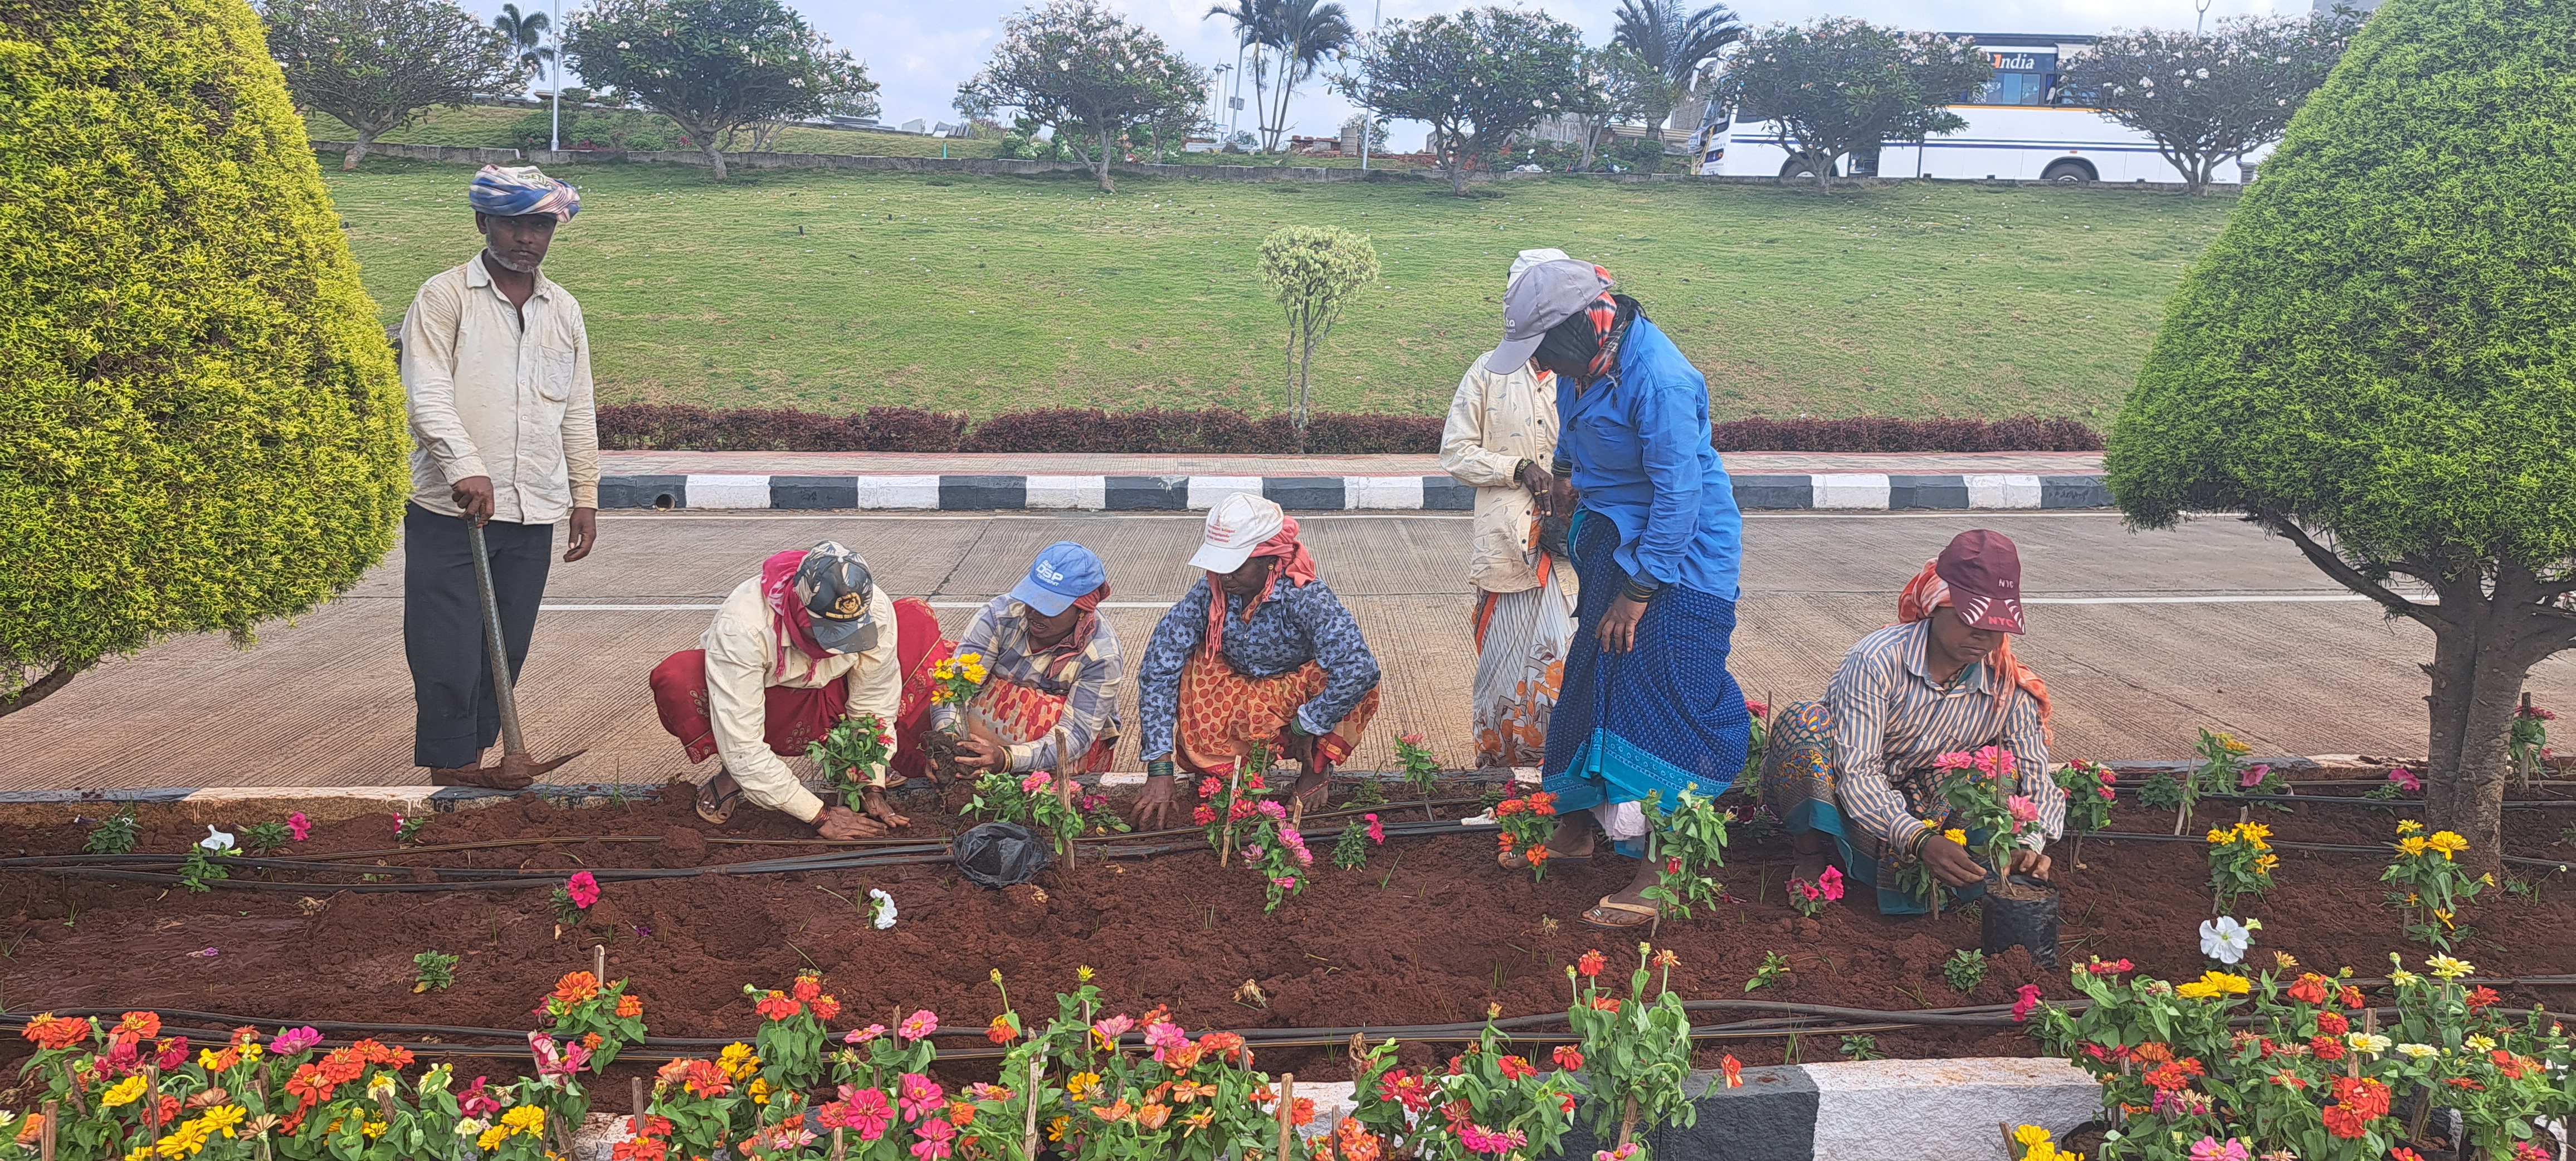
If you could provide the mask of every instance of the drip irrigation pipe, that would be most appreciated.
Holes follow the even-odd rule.
[[[2269,845],[2276,849],[2325,853],[2342,853],[2386,855],[2392,848],[2386,845],[2331,844],[2283,841],[2272,841]],[[2198,836],[2106,831],[2083,832],[2081,837],[2109,841],[2143,841],[2201,843],[2204,839]],[[2576,860],[2554,860],[2504,854],[2502,861],[2508,864],[2538,867],[2564,872],[2576,867]],[[2078,836],[2069,835],[2066,842]]]
[[[2357,806],[2387,809],[2420,808],[2426,806],[2422,799],[2375,799],[2360,795],[2253,795],[2206,793],[2195,797],[2198,802],[2225,802],[2292,806],[2318,804]],[[2517,800],[2502,802],[2502,808],[2512,810],[2563,809],[2576,808],[2576,798],[2563,799]],[[2123,783],[2121,790],[2134,790]]]

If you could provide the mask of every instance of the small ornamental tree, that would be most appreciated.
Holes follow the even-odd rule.
[[[408,124],[430,106],[459,106],[477,92],[496,90],[521,75],[518,43],[447,0],[271,0],[264,8],[268,45],[298,103],[341,119],[356,137],[343,160],[343,170],[355,169],[376,137]]]
[[[819,115],[878,89],[861,64],[777,0],[601,0],[588,12],[570,18],[563,53],[582,78],[672,119],[708,159],[717,182],[729,175],[721,146],[729,132],[740,127]]]
[[[1425,121],[1432,125],[1432,146],[1457,195],[1466,196],[1470,165],[1490,165],[1516,134],[1572,105],[1580,92],[1584,52],[1577,28],[1538,13],[1490,7],[1408,21],[1394,21],[1360,40],[1354,70],[1333,80],[1333,88],[1358,105],[1384,117]]]
[[[1677,93],[1669,81],[1640,55],[1615,43],[1584,52],[1578,82],[1568,94],[1562,112],[1572,119],[1581,139],[1581,155],[1575,172],[1589,171],[1596,161],[1601,144],[1615,125],[1636,121],[1660,122],[1676,103]]]
[[[0,715],[33,704],[106,655],[137,650],[161,635],[221,631],[247,642],[259,621],[303,613],[353,583],[389,549],[409,484],[405,406],[394,363],[276,64],[265,54],[259,19],[242,0],[92,0],[74,18],[34,5],[0,6],[0,275],[0,597]]]
[[[2107,443],[2108,485],[2133,526],[2170,528],[2195,511],[2234,511],[2291,542],[2331,578],[2432,631],[2426,804],[2431,824],[2466,836],[2479,871],[2498,867],[2509,730],[2527,673],[2576,639],[2576,232],[2576,9],[2508,0],[2391,0],[2355,38],[2343,61],[2297,116],[2221,236],[2190,270]]]
[[[1756,32],[1726,63],[1712,94],[1714,101],[1777,123],[1776,143],[1805,165],[1825,190],[1837,164],[1845,157],[1890,141],[1917,140],[1962,129],[1966,121],[1944,107],[1986,82],[1993,72],[1986,58],[1964,39],[1881,27],[1852,17],[1826,17],[1801,25],[1774,24]]]
[[[1051,0],[1009,18],[985,68],[961,86],[956,107],[979,114],[1015,108],[1039,126],[1047,127],[1089,167],[1103,192],[1116,192],[1109,166],[1119,158],[1122,139],[1183,136],[1208,97],[1207,75],[1166,46],[1162,39],[1094,0]]]
[[[1285,311],[1288,323],[1287,376],[1291,401],[1290,422],[1296,434],[1297,451],[1304,452],[1310,417],[1310,372],[1313,353],[1337,321],[1350,299],[1380,276],[1380,261],[1368,237],[1336,227],[1286,227],[1267,236],[1260,245],[1260,266],[1263,279]]]
[[[2278,138],[2309,93],[2324,81],[2362,19],[2348,7],[2293,17],[2258,16],[2223,20],[2207,33],[2148,29],[2107,35],[2087,54],[2068,61],[2062,83],[2115,122],[2152,136],[2160,153],[2182,173],[2189,193],[2204,193],[2217,166]]]

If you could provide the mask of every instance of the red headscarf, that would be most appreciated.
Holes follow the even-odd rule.
[[[1997,710],[2005,709],[2015,688],[2027,689],[2038,703],[2044,742],[2048,739],[2052,705],[2044,680],[2014,656],[2011,634],[2005,634],[1996,649],[1984,660],[1997,672],[2008,679],[1997,688]],[[1936,574],[1937,559],[1926,563],[1922,569],[1902,590],[1898,602],[1900,624],[1928,620],[1936,609],[1952,605],[1949,586]]]
[[[1306,548],[1297,539],[1298,525],[1294,517],[1283,517],[1279,531],[1252,551],[1247,560],[1271,557],[1281,561],[1271,573],[1272,579],[1284,573],[1297,588],[1312,582],[1317,578],[1316,566]],[[1206,648],[1210,657],[1216,657],[1221,644],[1227,597],[1219,573],[1209,572],[1207,578],[1211,593]],[[1267,597],[1271,585],[1266,583],[1247,600],[1241,617],[1248,623],[1258,605]]]
[[[782,646],[778,654],[777,676],[786,674],[787,656],[784,646],[791,643],[808,657],[807,680],[811,681],[819,661],[826,653],[813,634],[810,615],[794,592],[793,584],[796,573],[807,553],[803,550],[787,550],[775,554],[764,561],[761,572],[762,593],[772,615],[772,621]]]

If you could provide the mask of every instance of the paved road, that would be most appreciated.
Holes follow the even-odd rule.
[[[2230,728],[2263,753],[2421,753],[2426,632],[2344,597],[2285,545],[2231,520],[2202,521],[2170,533],[2132,534],[2109,514],[1768,514],[1748,519],[1745,599],[1731,667],[1750,692],[1774,701],[1817,694],[1849,642],[1892,619],[1895,590],[1954,532],[1974,524],[2005,530],[2023,545],[2033,608],[2023,654],[2052,684],[2060,756],[2118,758],[2186,757],[2196,726]],[[647,700],[644,673],[667,652],[693,646],[714,602],[772,552],[834,537],[862,552],[895,594],[929,596],[954,634],[983,600],[1010,587],[1037,549],[1060,538],[1087,542],[1111,562],[1113,625],[1137,652],[1163,606],[1183,592],[1200,519],[1184,515],[635,512],[603,515],[601,549],[580,565],[558,565],[521,693],[533,749],[590,748],[558,779],[660,783],[684,768]],[[0,720],[0,790],[163,786],[399,784],[417,780],[409,761],[411,705],[399,641],[399,549],[347,596],[291,625],[270,626],[246,653],[218,637],[185,637],[101,666],[37,707]],[[1348,599],[1386,668],[1386,705],[1354,764],[1385,769],[1395,733],[1420,730],[1451,761],[1465,761],[1471,646],[1461,568],[1469,526],[1461,515],[1317,515],[1303,520],[1324,578]],[[2533,687],[2545,705],[2576,701],[2576,661],[2545,664]]]

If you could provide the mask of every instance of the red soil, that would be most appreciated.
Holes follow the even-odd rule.
[[[852,1026],[930,1007],[950,1026],[981,1027],[1000,1007],[986,972],[1000,969],[1023,1010],[1044,1014],[1081,964],[1097,969],[1107,1003],[1131,1013],[1163,1003],[1191,1030],[1442,1023],[1563,1010],[1566,964],[1590,947],[1622,957],[1644,932],[1593,932],[1576,919],[1589,903],[1624,884],[1633,863],[1553,864],[1544,883],[1496,867],[1489,834],[1391,840],[1362,871],[1323,867],[1339,823],[1314,828],[1319,864],[1308,892],[1265,917],[1257,878],[1240,868],[1219,872],[1208,850],[1045,872],[1041,892],[986,892],[943,865],[611,883],[584,924],[556,939],[546,889],[390,894],[311,892],[323,906],[308,915],[298,892],[184,892],[154,885],[0,870],[0,996],[12,1013],[81,1007],[195,1009],[259,1017],[520,1028],[559,974],[591,965],[590,945],[608,938],[610,974],[632,977],[655,1036],[746,1036],[757,1023],[742,985],[782,986],[810,963],[824,971]],[[1752,997],[1886,1010],[2005,1003],[2024,982],[2069,997],[2064,971],[2038,969],[2016,950],[1965,996],[1942,981],[1941,962],[1979,941],[1974,917],[1884,918],[1859,893],[1814,921],[1798,918],[1781,901],[1788,851],[1777,837],[1739,842],[1722,877],[1734,898],[1711,914],[1664,924],[1656,942],[1681,956],[1672,982],[1688,999],[1736,999],[1767,950],[1787,954],[1794,973]],[[705,865],[814,852],[822,848],[705,844],[705,836],[801,838],[804,828],[747,806],[721,833],[699,824],[684,792],[664,799],[572,812],[533,799],[428,818],[416,844],[573,835],[657,835],[648,843],[581,842],[384,858],[383,865],[548,869]],[[2176,978],[2203,970],[2195,927],[2211,913],[2200,845],[2092,840],[2056,850],[2068,959],[2130,957],[2144,971]],[[2385,860],[2365,855],[2288,852],[2272,894],[2239,908],[2263,920],[2255,962],[2285,951],[2309,967],[2384,974],[2390,950],[2420,961],[2376,881]],[[2459,953],[2493,976],[2566,972],[2576,961],[2576,896],[2557,874],[2521,870],[2542,883],[2536,901],[2492,891],[2464,917],[2480,931]],[[2020,1055],[2037,1051],[2020,1030],[1930,1029],[1877,1034],[1880,1049],[1894,1056]],[[2348,807],[2269,815],[2278,842],[2385,843],[2392,815]],[[391,847],[389,819],[377,816],[324,826],[278,858]],[[2575,858],[2558,833],[2576,811],[2522,811],[2509,818],[2509,852]],[[0,855],[73,853],[82,829],[3,827]],[[463,955],[452,990],[413,995],[413,954],[431,948]],[[1273,1049],[1263,1063],[1319,1079],[1339,1075],[1333,1050]],[[182,851],[205,827],[155,821],[147,808],[141,852]],[[926,794],[905,798],[916,836],[949,833],[965,825]],[[849,902],[884,888],[902,913],[894,930],[873,931]],[[1755,1065],[1782,1059],[1783,1041],[1735,1040],[1713,1048]],[[2172,816],[2124,805],[2112,829],[2167,833]],[[2511,1002],[2569,1006],[2569,988],[2504,988]],[[1808,1037],[1803,1059],[1830,1059],[1834,1037]],[[1268,997],[1266,1009],[1233,998],[1247,980]],[[2195,827],[2237,813],[2204,809]],[[1709,1012],[1703,1024],[1751,1017]]]

